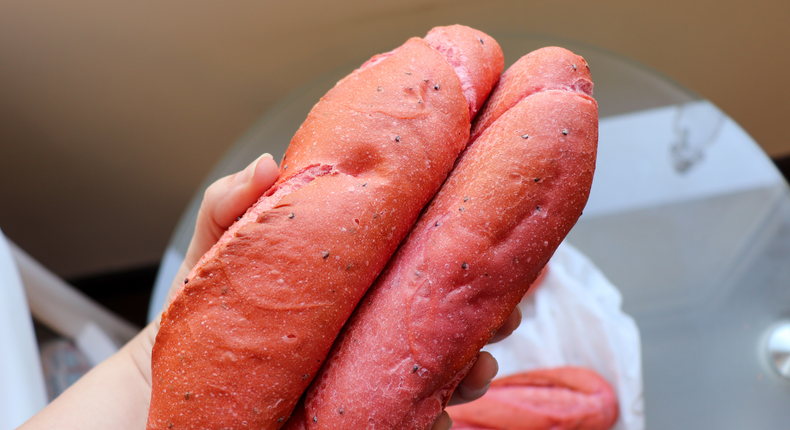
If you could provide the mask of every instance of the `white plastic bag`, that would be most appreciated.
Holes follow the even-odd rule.
[[[563,366],[577,366],[592,369],[608,381],[617,394],[620,414],[613,430],[644,430],[644,408],[639,331],[633,319],[621,310],[621,295],[615,286],[582,254],[567,243],[562,243],[549,263],[548,271],[542,283],[519,304],[524,318],[519,328],[508,339],[485,347],[499,362],[499,377],[535,369]]]

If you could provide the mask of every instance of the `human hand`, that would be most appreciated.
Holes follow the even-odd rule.
[[[151,352],[159,326],[156,319],[117,353],[97,366],[26,423],[19,429],[30,430],[57,428],[69,430],[96,430],[110,428],[133,430],[145,428],[151,396]],[[171,289],[170,295],[181,285],[181,281],[205,252],[211,248],[228,228],[274,184],[279,174],[278,167],[270,155],[265,154],[242,171],[218,180],[207,189],[197,220],[195,232],[181,268]],[[497,365],[493,357],[486,353],[482,353],[466,377],[459,385],[453,397],[452,403],[461,403],[482,396],[496,373]],[[514,313],[494,336],[493,341],[506,337],[518,326],[521,314]],[[442,414],[433,426],[434,430],[445,430],[450,428],[451,422],[447,414]]]
[[[118,352],[94,368],[20,428],[26,430],[41,430],[54,428],[70,430],[96,430],[110,428],[122,430],[137,430],[146,427],[149,406],[151,398],[151,352],[159,326],[158,319],[147,326]],[[279,172],[276,164],[270,155],[264,154],[243,171],[216,181],[206,192],[199,214],[194,235],[179,275],[181,280],[197,262],[200,257],[215,243],[236,218],[244,213],[277,179]]]
[[[165,302],[165,308],[169,305],[171,297],[182,284],[185,277],[201,258],[220,238],[225,231],[274,184],[278,177],[279,171],[276,163],[271,155],[267,153],[262,155],[240,172],[221,178],[210,185],[205,192],[198,215],[194,233],[183,262],[172,284]]]

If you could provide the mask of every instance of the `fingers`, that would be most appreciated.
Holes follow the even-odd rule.
[[[446,411],[442,411],[438,418],[435,420],[431,430],[450,430],[452,426],[452,421],[450,417]]]
[[[206,217],[207,227],[217,229],[215,237],[217,238],[254,204],[265,191],[269,189],[276,180],[279,173],[277,166],[270,154],[264,154],[242,171],[218,180],[207,189],[201,207],[201,214]]]
[[[522,318],[521,309],[517,306],[507,319],[488,342],[489,344],[498,342],[510,336],[520,325]],[[537,278],[532,284],[524,297],[528,296],[534,292],[541,284],[546,276],[549,266],[547,265],[542,269]]]
[[[488,343],[495,343],[500,341],[511,335],[519,326],[521,322],[522,318],[522,314],[520,308],[517,306],[503,324],[496,332]]]
[[[204,253],[208,251],[227,229],[273,185],[279,174],[277,166],[270,154],[264,154],[242,171],[217,180],[206,190],[197,219],[194,235],[186,256],[185,261],[191,268]]]
[[[449,405],[465,403],[476,399],[482,396],[487,390],[491,382],[496,375],[498,370],[498,364],[496,360],[490,353],[483,351],[479,355],[477,360],[466,376],[459,384],[449,401]]]
[[[198,261],[219,239],[224,232],[275,183],[279,175],[279,170],[276,163],[270,154],[263,154],[249,165],[241,172],[221,178],[208,187],[204,195],[196,222],[195,231],[182,264],[172,284],[164,306],[167,307],[173,294],[182,284],[184,278]]]

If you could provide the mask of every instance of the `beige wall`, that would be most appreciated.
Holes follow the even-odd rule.
[[[328,70],[397,45],[410,36],[421,36],[433,25],[463,23],[490,32],[536,33],[595,45],[632,58],[658,70],[716,104],[741,124],[771,156],[790,154],[785,122],[790,110],[790,2],[584,0],[572,1],[350,1],[310,0],[242,2],[193,1],[141,2],[3,0],[0,4],[0,229],[34,256],[63,276],[73,276],[157,262],[189,197],[218,158],[267,109],[298,86]]]

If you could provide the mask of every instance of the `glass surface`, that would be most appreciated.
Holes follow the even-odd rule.
[[[591,67],[600,113],[599,160],[592,192],[585,213],[567,239],[585,254],[622,290],[625,311],[635,318],[641,331],[647,429],[701,429],[783,428],[790,416],[790,382],[775,373],[768,360],[767,339],[770,329],[790,315],[790,200],[787,185],[766,155],[744,131],[716,107],[655,72],[622,57],[580,44],[539,37],[514,34],[492,34],[502,46],[508,63],[539,47],[559,44],[585,57]],[[151,317],[159,310],[191,236],[199,204],[206,186],[220,177],[240,170],[264,151],[280,160],[291,138],[317,99],[362,61],[317,78],[274,107],[222,159],[195,194],[172,239],[161,268],[151,308]]]

